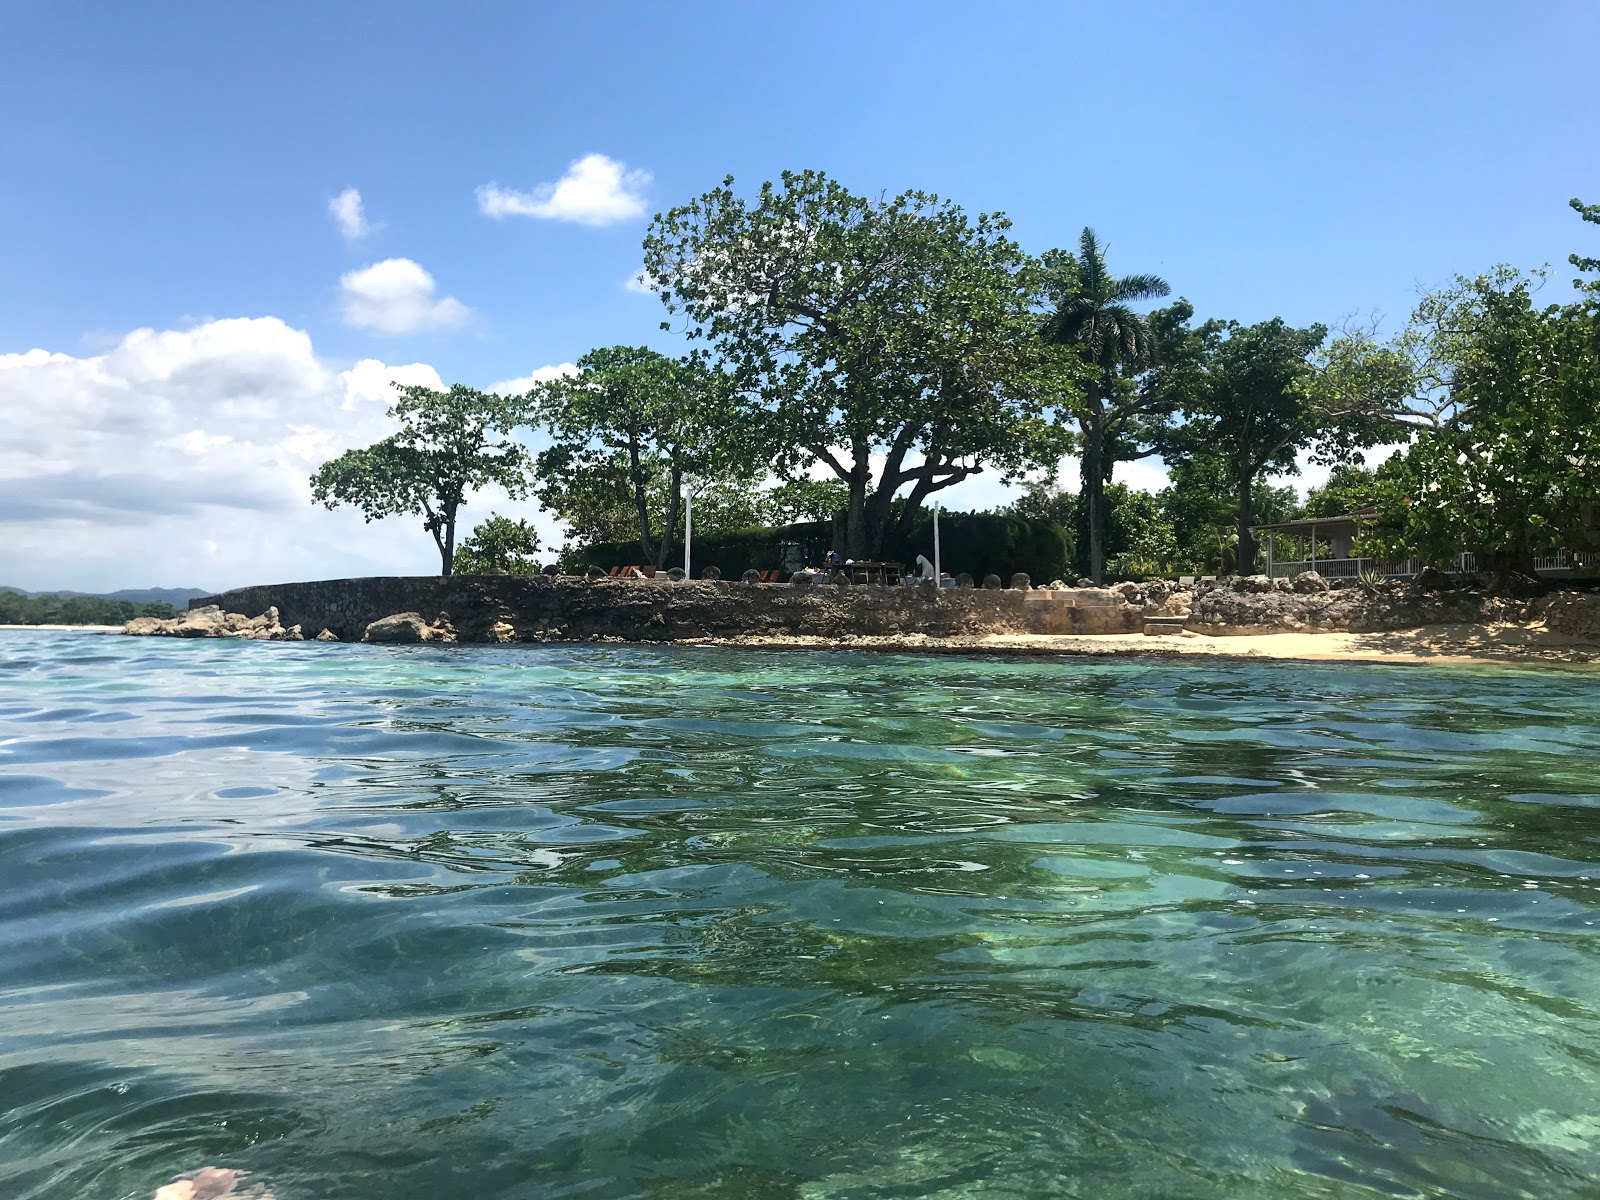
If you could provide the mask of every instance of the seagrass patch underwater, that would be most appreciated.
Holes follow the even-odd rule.
[[[126,639],[70,633],[0,632],[0,1195],[37,1200],[133,1198],[207,1162],[241,1169],[280,1200],[338,1197],[1553,1197],[1590,1195],[1600,1150],[1600,676],[1533,670],[1085,659],[1029,660],[590,646],[408,648]]]

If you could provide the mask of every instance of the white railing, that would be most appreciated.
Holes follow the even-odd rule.
[[[1313,569],[1326,578],[1357,578],[1370,571],[1386,578],[1412,577],[1419,571],[1419,563],[1414,559],[1392,562],[1371,558],[1345,558],[1290,561],[1275,561],[1271,568],[1272,578],[1290,577]]]
[[[1401,578],[1414,576],[1421,567],[1417,559],[1394,562],[1372,558],[1327,559],[1274,561],[1269,572],[1273,578],[1293,576],[1312,569],[1327,578],[1355,578],[1372,571],[1385,578]],[[1569,573],[1578,569],[1592,570],[1600,567],[1600,552],[1563,552],[1551,555],[1534,557],[1534,569],[1541,573]],[[1456,556],[1448,569],[1449,573],[1457,575],[1473,575],[1478,570],[1474,554],[1464,553]]]
[[[1579,569],[1593,569],[1600,564],[1600,556],[1593,552],[1572,552],[1562,551],[1551,556],[1535,556],[1534,565],[1536,570],[1542,572],[1569,572]]]

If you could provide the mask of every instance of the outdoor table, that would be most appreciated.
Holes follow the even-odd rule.
[[[900,576],[901,564],[894,562],[881,562],[857,561],[847,565],[845,569],[850,572],[851,582],[868,582],[875,578],[884,583],[888,583],[891,571],[896,581]],[[863,573],[858,581],[857,571]]]

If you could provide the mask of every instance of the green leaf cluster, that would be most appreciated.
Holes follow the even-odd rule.
[[[539,533],[528,521],[493,514],[479,524],[455,551],[452,570],[457,574],[491,574],[531,575],[539,573],[540,565],[534,557],[541,549]]]
[[[820,461],[846,486],[845,545],[851,557],[874,557],[883,547],[896,495],[908,488],[897,522],[904,531],[930,495],[987,468],[1015,473],[1057,459],[1066,446],[1063,427],[1051,418],[1077,401],[1085,371],[1076,353],[1048,346],[1036,336],[1036,312],[1047,282],[1043,268],[1008,237],[1009,222],[999,215],[968,216],[960,207],[918,190],[879,200],[858,196],[818,171],[785,172],[779,185],[764,183],[752,201],[736,194],[731,176],[722,186],[655,218],[645,241],[645,265],[670,313],[686,317],[688,334],[731,371],[750,431],[761,438],[780,474],[796,476]]]
[[[511,433],[526,417],[519,401],[454,384],[446,392],[419,386],[402,387],[388,414],[402,426],[398,432],[368,447],[351,450],[324,464],[311,478],[313,499],[331,509],[340,505],[354,506],[368,521],[392,515],[419,515],[441,555],[441,575],[452,573],[457,515],[470,492],[497,485],[515,499],[527,495],[529,455]]]

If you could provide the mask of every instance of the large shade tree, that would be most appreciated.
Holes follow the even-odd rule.
[[[1182,395],[1185,420],[1164,437],[1163,448],[1168,457],[1213,458],[1223,469],[1236,497],[1237,568],[1242,574],[1254,570],[1257,548],[1252,531],[1259,481],[1269,475],[1295,473],[1298,453],[1309,449],[1324,463],[1348,461],[1358,449],[1382,439],[1382,427],[1357,415],[1330,410],[1316,382],[1315,356],[1327,337],[1326,327],[1317,324],[1300,330],[1275,317],[1254,325],[1209,320],[1195,332],[1200,346],[1191,369],[1171,385]]]
[[[1108,268],[1103,247],[1090,227],[1083,229],[1076,253],[1055,250],[1045,256],[1052,310],[1042,324],[1041,333],[1048,343],[1079,347],[1092,369],[1075,415],[1081,441],[1082,536],[1079,547],[1080,566],[1097,582],[1104,581],[1107,513],[1104,491],[1117,461],[1150,453],[1146,425],[1169,405],[1163,391],[1137,388],[1132,379],[1153,365],[1158,341],[1148,319],[1131,305],[1169,294],[1167,282],[1153,274],[1113,275]]]
[[[733,401],[732,381],[724,372],[641,347],[615,346],[593,350],[577,362],[578,371],[537,386],[527,397],[531,414],[548,430],[553,444],[538,456],[540,501],[585,540],[609,540],[625,525],[637,539],[644,559],[659,569],[665,565],[681,533],[686,481],[748,479],[753,470],[755,443]]]
[[[781,473],[799,477],[818,461],[847,487],[840,547],[853,558],[878,558],[893,521],[893,501],[903,495],[898,524],[907,531],[928,497],[990,467],[1013,473],[1058,459],[1066,444],[1052,413],[1077,401],[1081,370],[1076,356],[1046,347],[1034,334],[1043,279],[1039,266],[1006,235],[1010,224],[999,214],[970,217],[957,206],[920,191],[877,200],[855,195],[821,173],[806,170],[763,185],[752,201],[735,194],[731,177],[721,186],[654,219],[645,242],[645,269],[669,310],[687,317],[687,335],[720,357],[738,381],[744,408]]]
[[[473,491],[497,485],[515,499],[528,493],[529,455],[512,434],[523,418],[520,404],[506,398],[455,384],[445,392],[421,386],[402,387],[388,414],[402,425],[398,432],[368,447],[350,450],[323,465],[311,478],[313,499],[331,509],[342,504],[357,507],[368,521],[391,515],[419,515],[441,557],[441,576],[452,574],[458,511]]]
[[[1380,522],[1362,541],[1381,553],[1414,554],[1435,565],[1447,566],[1457,552],[1472,551],[1480,568],[1499,576],[1533,575],[1536,557],[1560,551],[1592,549],[1600,538],[1595,502],[1600,499],[1600,323],[1591,304],[1538,306],[1533,299],[1540,276],[1504,270],[1458,283],[1425,299],[1414,321],[1445,378],[1439,423],[1422,430],[1405,452],[1378,469]]]

